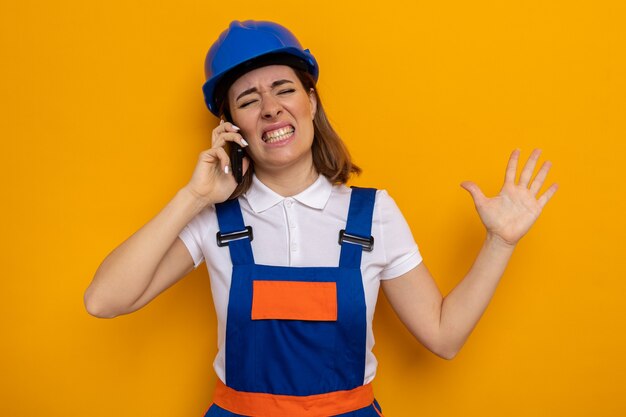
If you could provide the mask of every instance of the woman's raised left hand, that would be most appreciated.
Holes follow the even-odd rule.
[[[531,178],[541,151],[536,148],[531,154],[520,175],[519,182],[515,182],[520,151],[516,148],[511,155],[506,170],[504,184],[498,195],[492,198],[486,198],[476,183],[469,181],[462,182],[461,186],[471,194],[481,220],[487,230],[488,235],[501,239],[505,244],[513,246],[526,234],[539,216],[543,208],[558,189],[558,185],[554,183],[537,199],[537,195],[545,180],[551,165],[549,161],[544,162],[536,176],[531,183]]]

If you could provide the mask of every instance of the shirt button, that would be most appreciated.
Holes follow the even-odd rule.
[[[287,207],[291,208],[293,204],[293,201],[289,199],[287,199],[286,202]]]
[[[297,245],[296,243],[292,243],[291,246],[291,250],[293,251],[297,251]]]

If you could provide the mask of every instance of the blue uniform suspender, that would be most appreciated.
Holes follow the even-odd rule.
[[[352,187],[352,191],[346,226],[347,227],[339,232],[339,242],[341,246],[340,267],[349,268],[360,268],[362,254],[363,250],[369,251],[373,250],[374,240],[371,234],[372,219],[376,193],[376,188],[366,188]],[[217,214],[220,231],[217,235],[217,242],[220,247],[228,244],[233,265],[245,265],[254,264],[254,259],[250,242],[253,237],[252,227],[245,226],[238,200],[234,199],[215,205]]]
[[[217,241],[219,246],[223,246],[227,244],[229,248],[233,265],[249,265],[254,264],[254,259],[252,249],[250,243],[253,237],[251,227],[245,227],[238,199],[232,199],[215,205],[220,230],[217,234]]]
[[[360,268],[363,249],[364,250],[372,251],[373,247],[374,241],[371,235],[371,229],[373,212],[376,193],[376,189],[370,188],[362,188],[352,187],[352,191],[347,221],[345,230],[340,231],[339,244],[341,244],[340,267],[351,268]]]

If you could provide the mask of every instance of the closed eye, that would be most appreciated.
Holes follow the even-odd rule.
[[[253,100],[246,102],[240,105],[239,108],[244,108],[253,103],[257,101],[258,100]]]
[[[285,89],[287,90],[283,90],[278,93],[281,94],[296,92],[295,91],[295,89]]]

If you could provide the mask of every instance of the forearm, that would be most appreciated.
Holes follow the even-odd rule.
[[[446,356],[454,356],[461,348],[484,312],[490,301],[512,255],[514,247],[505,243],[497,237],[488,234],[476,259],[465,277],[442,301],[440,320],[440,336],[441,348]]]
[[[159,264],[183,228],[206,204],[201,203],[187,188],[183,188],[175,196],[156,216],[108,255],[98,269],[91,284],[85,294],[85,303],[95,311],[105,311],[115,313],[121,313],[135,302],[144,292],[153,278]]]

